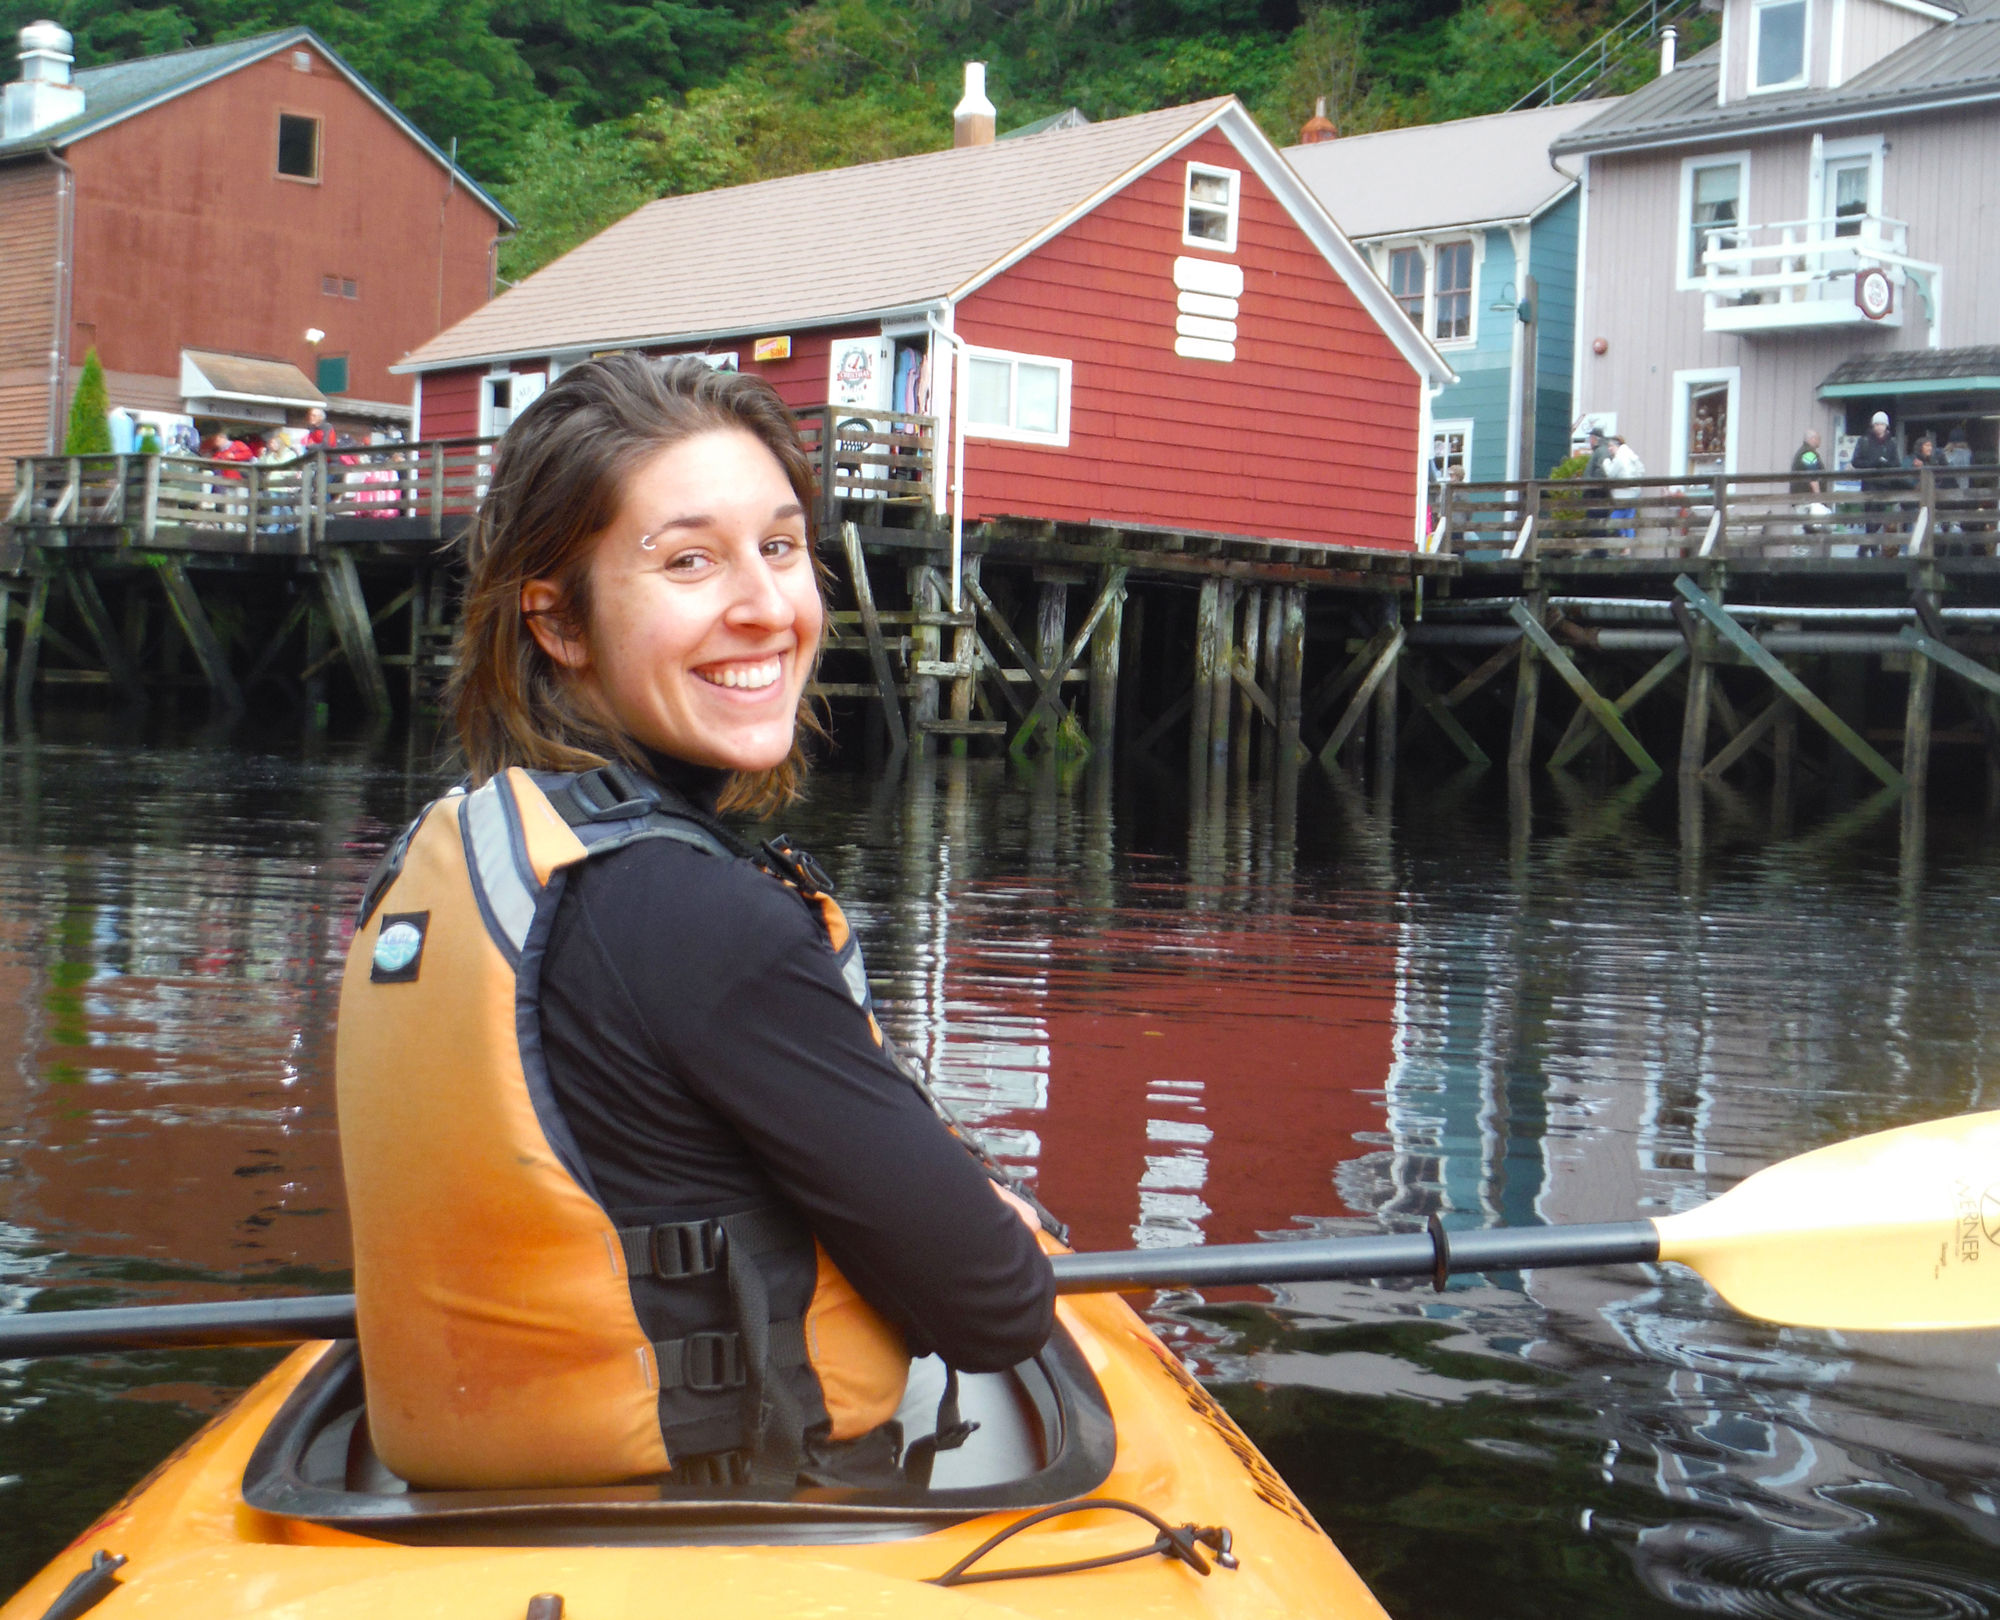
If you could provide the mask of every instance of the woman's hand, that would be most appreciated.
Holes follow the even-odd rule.
[[[1038,1234],[1043,1230],[1041,1218],[1029,1203],[996,1181],[991,1184],[996,1195],[1013,1210],[1030,1231]]]

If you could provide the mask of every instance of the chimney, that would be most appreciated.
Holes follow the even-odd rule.
[[[71,83],[72,35],[52,21],[37,21],[19,30],[20,79],[5,86],[0,102],[0,138],[13,141],[76,117],[84,109],[84,93]]]
[[[1300,129],[1300,143],[1308,145],[1331,141],[1337,138],[1337,127],[1326,116],[1326,97],[1316,97],[1315,113]]]
[[[1677,28],[1671,24],[1662,29],[1660,52],[1660,76],[1664,77],[1675,71],[1677,47]]]
[[[965,85],[963,98],[954,110],[954,148],[993,144],[996,137],[996,109],[986,95],[985,84],[986,64],[979,62],[967,62],[965,66]]]

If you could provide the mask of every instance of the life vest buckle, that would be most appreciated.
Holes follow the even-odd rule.
[[[781,835],[762,844],[762,850],[782,877],[793,883],[805,896],[832,895],[836,892],[831,878],[811,854],[794,846],[788,835]]]
[[[738,1333],[719,1331],[704,1331],[687,1336],[684,1340],[683,1378],[685,1387],[698,1393],[716,1393],[744,1387],[747,1376],[741,1349],[741,1337]]]
[[[720,1220],[656,1225],[651,1232],[653,1274],[660,1279],[673,1280],[712,1273],[720,1264],[726,1240]]]

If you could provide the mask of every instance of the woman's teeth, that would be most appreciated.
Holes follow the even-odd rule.
[[[781,674],[781,659],[774,658],[764,663],[747,666],[728,666],[718,669],[697,671],[701,678],[713,684],[736,689],[761,689],[776,684]]]

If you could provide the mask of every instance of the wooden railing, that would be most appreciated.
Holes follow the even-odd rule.
[[[936,418],[868,408],[828,405],[805,408],[796,414],[801,434],[813,456],[822,499],[830,508],[845,500],[928,507],[935,505]]]
[[[304,554],[327,542],[448,540],[467,527],[490,480],[495,439],[464,439],[319,449],[292,461],[239,463],[162,455],[46,456],[17,459],[14,497],[4,517],[18,539],[44,544],[127,545],[267,554]],[[823,500],[821,532],[832,534],[842,500],[927,508],[935,504],[935,418],[904,413],[820,406],[798,412],[801,434],[815,465]]]
[[[1635,479],[1617,483],[1550,480],[1444,484],[1433,493],[1431,549],[1479,562],[1553,555],[1638,558],[1740,557],[1744,558],[1993,555],[2000,538],[2000,469],[1988,466],[1821,475],[1819,493],[1795,489],[1802,476],[1794,472]]]

